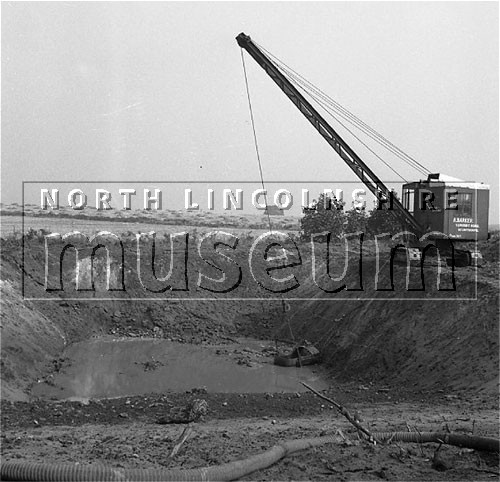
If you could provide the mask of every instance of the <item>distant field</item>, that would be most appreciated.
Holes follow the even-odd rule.
[[[76,230],[83,232],[88,235],[101,231],[109,231],[114,233],[141,232],[149,232],[168,233],[185,231],[192,232],[207,232],[221,229],[233,233],[246,232],[261,233],[269,230],[267,215],[236,212],[231,214],[211,211],[185,211],[162,210],[155,211],[137,210],[106,210],[98,211],[90,208],[80,211],[62,207],[56,211],[44,211],[37,205],[27,205],[23,207],[17,204],[8,205],[0,204],[1,236],[3,237],[22,232],[22,211],[25,215],[25,232],[30,228],[37,230],[43,229],[52,232],[65,233]],[[300,228],[300,218],[293,216],[271,216],[272,230],[284,230],[297,233]]]
[[[267,231],[266,229],[253,229],[246,227],[239,228],[229,227],[225,227],[222,223],[220,227],[210,226],[194,226],[186,224],[163,224],[142,222],[112,221],[106,220],[98,221],[81,219],[38,217],[27,217],[24,218],[24,231],[26,232],[31,228],[37,230],[44,229],[54,233],[64,234],[76,230],[88,235],[92,235],[100,231],[109,231],[116,234],[126,233],[130,231],[134,233],[143,232],[143,233],[153,231],[160,234],[186,231],[191,233],[195,232],[209,232],[219,229],[236,234],[241,233],[247,233],[260,234]],[[22,220],[22,216],[2,216],[1,221],[1,228],[0,232],[2,237],[6,237],[15,233],[21,234],[23,231]],[[275,229],[283,229],[278,227]]]

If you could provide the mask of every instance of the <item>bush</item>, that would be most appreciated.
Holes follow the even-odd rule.
[[[303,217],[300,222],[301,230],[301,234],[303,238],[310,238],[311,234],[321,233],[327,231],[331,233],[333,239],[340,239],[344,234],[360,232],[372,235],[387,233],[393,235],[400,232],[405,229],[403,222],[398,219],[394,211],[386,209],[377,209],[376,204],[372,210],[367,213],[364,208],[360,209],[354,208],[348,211],[344,210],[345,203],[338,200],[335,197],[331,198],[322,193],[317,201],[313,201],[312,207],[308,208],[303,208]]]
[[[327,231],[331,233],[334,238],[339,239],[344,232],[344,227],[348,221],[344,209],[345,203],[338,200],[335,196],[331,197],[321,193],[318,200],[313,202],[312,207],[307,208],[303,208],[304,215],[300,222],[302,237],[308,238],[313,234],[319,233]]]
[[[366,230],[369,234],[374,235],[379,234],[388,233],[392,236],[406,229],[403,222],[398,219],[394,211],[387,209],[378,209],[374,207],[367,217]]]

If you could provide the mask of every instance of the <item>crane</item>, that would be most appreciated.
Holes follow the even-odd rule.
[[[433,217],[429,217],[429,210],[425,213],[410,212],[408,207],[416,201],[420,202],[419,188],[428,190],[433,198],[435,193],[441,196],[441,189],[446,187],[446,182],[442,182],[438,174],[431,174],[427,180],[409,184],[403,186],[403,205],[386,185],[367,165],[283,73],[277,66],[247,34],[241,32],[236,38],[238,45],[247,52],[276,84],[325,140],[343,160],[378,200],[379,206],[388,207],[410,232],[415,234],[417,238],[432,230],[437,232],[436,227],[440,227],[446,239],[444,243],[440,239],[436,239],[437,243],[449,254],[450,239],[467,240],[473,235],[473,240],[485,239],[484,230],[485,223],[487,237],[487,228],[488,186],[481,185],[479,189],[486,192],[479,197],[477,183],[455,183],[455,187],[462,190],[457,192],[458,197],[463,190],[463,195],[472,197],[471,190],[476,192],[477,198],[474,205],[477,212],[479,207],[480,226],[472,216],[473,212],[467,213],[471,217],[456,216],[451,218],[449,213],[432,213]],[[468,260],[468,265],[472,257],[480,256],[463,251],[455,250],[456,254],[460,254]],[[469,222],[460,222],[465,219]],[[453,246],[451,250],[453,255]]]

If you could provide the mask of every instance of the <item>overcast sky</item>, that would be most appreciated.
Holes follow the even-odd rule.
[[[242,30],[434,172],[491,184],[490,224],[498,223],[499,160],[498,131],[498,2],[387,3],[321,2],[288,3],[214,2],[190,3],[81,3],[77,2],[31,3],[2,2],[2,203],[21,202],[21,181],[161,181],[176,180],[211,181],[259,180],[239,48],[234,38]],[[357,179],[252,59],[246,56],[256,126],[266,180],[347,182]],[[388,168],[353,142],[353,146],[379,177],[388,182],[398,179]],[[379,152],[407,180],[418,180],[422,175],[383,151]]]

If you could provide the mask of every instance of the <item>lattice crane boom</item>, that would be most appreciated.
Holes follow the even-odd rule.
[[[250,56],[256,61],[326,141],[337,153],[378,200],[392,205],[392,212],[406,225],[409,230],[414,232],[417,236],[421,236],[424,232],[423,228],[393,195],[391,191],[362,160],[311,104],[284,75],[264,52],[244,33],[240,33],[236,38],[238,45],[247,51]]]

